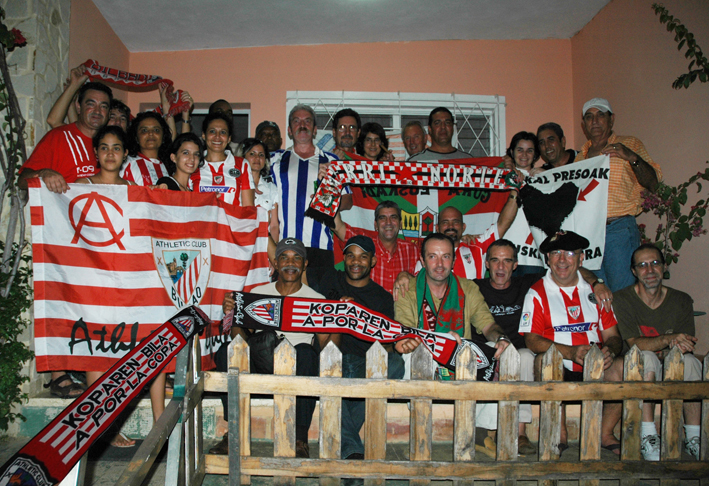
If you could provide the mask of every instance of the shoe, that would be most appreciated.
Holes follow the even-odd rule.
[[[81,384],[74,382],[68,374],[64,374],[44,385],[44,388],[49,388],[52,395],[65,399],[73,399],[82,395],[85,389]],[[67,381],[70,383],[63,385],[59,384]]]
[[[297,459],[298,458],[309,458],[309,446],[307,442],[299,440],[296,440],[296,445],[295,450]]]
[[[621,444],[619,443],[612,443],[614,444],[604,445],[600,446],[604,449],[609,451],[619,456],[620,454]]]
[[[685,442],[685,452],[690,455],[691,455],[697,460],[699,460],[700,444],[700,439],[697,435],[691,439],[686,441]]]
[[[529,438],[525,435],[520,435],[518,439],[518,450],[519,454],[524,455],[531,455],[537,453],[537,449],[535,445],[530,442]]]
[[[228,431],[224,435],[221,441],[216,445],[209,449],[209,453],[219,455],[228,455],[229,451]]]
[[[346,459],[349,460],[364,460],[364,454],[360,453],[353,453],[349,455],[348,455]]]
[[[656,434],[652,434],[654,435],[649,435],[642,438],[641,446],[641,450],[643,458],[647,461],[660,461],[660,437]]]

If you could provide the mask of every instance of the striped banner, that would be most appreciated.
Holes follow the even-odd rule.
[[[268,281],[267,240],[267,213],[263,210],[222,204],[214,194],[153,190],[138,186],[120,186],[71,184],[65,195],[49,192],[38,179],[30,179],[30,188],[35,294],[35,348],[38,372],[57,370],[102,371],[107,369],[176,311],[188,305],[199,305],[215,323],[207,328],[201,339],[204,369],[212,369],[213,363],[209,356],[226,339],[218,332],[218,322],[223,316],[221,306],[225,292],[240,289],[247,290]]]

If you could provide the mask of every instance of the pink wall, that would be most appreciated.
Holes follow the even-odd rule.
[[[69,65],[70,69],[90,59],[98,60],[101,64],[123,70],[128,70],[130,54],[93,2],[89,0],[71,0]],[[128,94],[119,90],[114,90],[117,98],[126,100]]]
[[[675,186],[691,175],[706,168],[709,157],[709,85],[697,82],[688,89],[673,90],[671,86],[674,79],[686,70],[689,63],[677,49],[673,34],[669,33],[651,8],[652,0],[613,0],[572,39],[573,95],[573,121],[579,128],[582,104],[592,97],[607,97],[616,114],[615,131],[620,134],[637,136],[643,141],[654,160],[661,165],[666,182]],[[687,243],[682,247],[679,263],[671,268],[671,278],[666,284],[689,293],[695,301],[695,309],[709,312],[709,293],[706,276],[709,265],[709,234]],[[682,21],[705,51],[709,50],[709,3],[705,0],[665,0],[664,4],[670,13]],[[709,318],[705,316],[695,319],[701,343],[700,351],[706,353],[709,349]],[[639,219],[654,230],[660,222],[653,216],[644,215]],[[575,144],[578,149],[585,141],[581,129],[575,131]],[[709,184],[704,184],[705,195]]]
[[[172,79],[178,87],[189,90],[196,101],[209,102],[222,98],[235,102],[250,102],[254,122],[267,119],[282,123],[286,120],[285,104],[286,92],[290,90],[325,90],[456,93],[461,94],[502,95],[507,99],[507,139],[520,130],[535,130],[540,123],[554,120],[571,129],[571,56],[569,40],[540,40],[536,41],[450,41],[302,46],[285,46],[197,51],[134,53],[130,55],[130,68],[132,72],[158,74]],[[128,98],[129,105],[136,109],[140,102],[155,101],[155,93],[131,93]]]

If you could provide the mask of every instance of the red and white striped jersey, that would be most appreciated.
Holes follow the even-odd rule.
[[[578,273],[579,283],[574,287],[559,287],[553,280],[549,271],[542,279],[533,284],[525,298],[519,329],[520,334],[535,333],[556,343],[573,346],[604,342],[600,331],[610,329],[618,324],[613,311],[607,311],[597,304],[591,287]],[[565,359],[564,367],[572,371],[583,371],[583,366]]]
[[[216,192],[223,201],[232,204],[241,205],[240,195],[242,190],[254,189],[255,186],[248,161],[240,157],[234,157],[231,153],[227,152],[227,157],[225,161],[219,162],[205,162],[202,168],[201,168],[192,175],[193,190],[200,192]]]
[[[472,280],[478,278],[483,278],[486,270],[485,263],[485,257],[487,250],[492,243],[500,238],[497,229],[497,223],[495,222],[481,235],[478,236],[473,244],[468,245],[461,242],[456,251],[453,273],[460,278],[466,278]]]
[[[146,157],[139,153],[136,157],[128,156],[127,160],[121,169],[120,175],[123,179],[134,183],[141,186],[155,185],[160,178],[168,176],[167,171],[163,163],[159,160]]]

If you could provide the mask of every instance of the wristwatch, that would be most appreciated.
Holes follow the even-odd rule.
[[[591,285],[592,289],[595,288],[595,285],[600,284],[605,284],[605,281],[603,279],[599,278],[598,277]]]
[[[500,335],[496,340],[496,343],[498,343],[501,341],[506,341],[509,343],[511,343],[510,339],[504,335]]]

